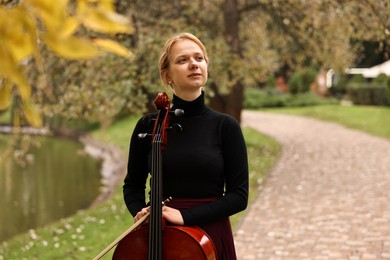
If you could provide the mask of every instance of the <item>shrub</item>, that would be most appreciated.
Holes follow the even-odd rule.
[[[377,84],[388,86],[386,87],[390,88],[390,77],[383,73],[382,73],[377,76],[377,77],[373,79],[372,83],[379,83]]]
[[[348,80],[347,85],[349,84],[356,83],[365,83],[368,81],[360,74],[356,74],[358,75],[354,75]]]
[[[244,101],[244,108],[247,109],[272,108],[277,107],[291,107],[308,106],[324,104],[336,104],[339,102],[335,99],[329,98],[322,98],[310,92],[299,94],[294,95],[288,94],[283,94],[279,92],[275,91],[258,89],[253,88],[249,88],[245,90]]]
[[[313,82],[314,81],[317,74],[317,71],[313,69],[307,69],[303,70],[300,70],[295,72],[291,77],[288,82],[289,88],[291,94],[304,93],[309,91],[310,90],[310,86]]]
[[[337,104],[339,103],[336,99],[330,98],[319,97],[319,96],[311,92],[301,93],[303,94],[293,95],[289,95],[289,97],[286,101],[285,106],[288,107],[296,107],[313,106],[318,105],[333,104]]]
[[[369,83],[349,83],[347,86],[347,93],[350,99],[354,104],[359,105],[390,105],[390,97],[388,89],[385,84],[373,83]]]
[[[330,89],[330,94],[338,98],[342,98],[346,93],[346,87],[348,80],[346,75],[336,75],[335,78],[336,76],[335,84]]]
[[[245,90],[244,97],[244,108],[251,109],[255,109],[263,107],[280,107],[284,106],[284,96],[283,98],[281,94],[276,94],[271,91],[267,90],[262,90],[254,88],[249,88]]]

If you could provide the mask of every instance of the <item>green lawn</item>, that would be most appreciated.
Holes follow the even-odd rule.
[[[353,129],[364,131],[375,135],[390,139],[390,107],[366,106],[351,106],[329,105],[325,105],[323,106],[304,107],[296,108],[286,108],[268,109],[260,110],[271,112],[305,116],[327,121],[329,121],[337,123]]]
[[[118,187],[114,196],[100,205],[94,208],[80,211],[73,216],[56,222],[56,223],[20,235],[0,245],[0,260],[5,259],[91,259],[98,254],[133,223],[132,219],[124,204],[121,191],[121,187]],[[281,147],[271,138],[261,135],[253,130],[249,129],[244,129],[244,134],[247,144],[249,160],[250,174],[250,200],[252,200],[258,188],[259,183],[263,181],[266,173],[277,159]],[[126,155],[128,151],[129,139],[136,122],[136,118],[134,118],[116,123],[106,130],[93,133],[96,138],[116,145],[122,149]],[[233,226],[236,226],[242,216],[245,212],[232,217]],[[102,259],[111,259],[112,250]]]

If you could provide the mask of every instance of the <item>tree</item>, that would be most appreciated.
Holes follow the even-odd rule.
[[[241,69],[227,67],[228,75],[233,82],[231,90],[228,94],[217,94],[217,107],[233,115],[238,119],[241,111],[240,103],[242,99],[243,88],[242,83],[243,78],[254,77],[246,74],[244,70],[252,71],[245,63],[253,65],[260,70],[264,63],[254,61],[252,56],[246,54],[253,53],[252,46],[247,44],[255,38],[259,44],[267,38],[269,43],[268,48],[275,51],[274,59],[282,68],[286,63],[288,67],[307,67],[314,66],[320,69],[334,68],[341,71],[353,63],[358,46],[351,46],[351,40],[356,38],[363,39],[375,39],[382,42],[382,48],[389,48],[390,23],[389,2],[373,0],[357,1],[298,1],[294,0],[272,1],[248,1],[226,0],[221,3],[224,19],[224,38],[229,48],[229,52],[236,58],[245,60],[244,65],[232,59],[232,63],[243,65]],[[253,32],[257,26],[264,29],[260,35]],[[218,92],[220,88],[215,86],[213,90]],[[248,29],[253,35],[248,35]],[[270,66],[274,65],[271,61]]]
[[[102,34],[130,33],[131,29],[128,19],[118,14],[114,10],[113,0],[102,0],[98,1],[86,0],[71,1],[65,0],[54,1],[36,0],[24,0],[22,1],[0,1],[0,14],[0,61],[0,110],[6,110],[13,102],[13,110],[14,122],[16,126],[20,125],[20,117],[23,116],[31,125],[38,127],[42,125],[40,113],[33,104],[31,96],[31,87],[28,82],[23,71],[27,64],[34,63],[40,73],[44,73],[44,67],[40,51],[43,43],[58,55],[70,59],[81,59],[92,58],[100,55],[104,52],[111,52],[128,58],[132,55],[127,49],[111,39],[99,37],[89,38],[80,36],[84,30],[91,30]],[[44,86],[48,98],[53,98],[48,87]]]
[[[375,36],[383,42],[388,42],[388,28],[388,13],[384,1],[367,0],[363,1],[332,1],[328,0],[308,1],[284,0],[247,1],[241,0],[217,0],[209,1],[200,0],[191,2],[183,1],[173,1],[171,9],[162,1],[135,1],[130,8],[137,23],[137,32],[140,40],[138,47],[142,49],[145,45],[140,43],[146,39],[148,44],[157,53],[167,35],[180,31],[189,31],[198,35],[208,48],[210,59],[209,95],[211,106],[220,111],[227,112],[240,120],[244,87],[258,84],[267,80],[269,76],[283,68],[291,70],[298,68],[309,68],[342,70],[353,64],[359,45],[351,46],[351,40],[355,38],[371,39]],[[150,65],[157,61],[156,55],[152,59],[149,48],[142,55]],[[363,34],[359,28],[364,24],[371,32]],[[150,39],[151,33],[155,39]],[[154,74],[149,70],[148,75]],[[155,44],[161,44],[158,48]]]
[[[136,0],[132,1],[118,0],[114,4],[117,11],[132,21],[133,33],[118,35],[114,38],[133,50],[134,57],[131,63],[124,59],[114,59],[109,54],[98,60],[75,62],[50,60],[45,67],[53,79],[54,91],[60,102],[47,101],[44,106],[48,113],[55,111],[67,117],[76,117],[96,120],[100,110],[106,118],[111,117],[123,110],[130,111],[141,111],[147,100],[153,100],[156,92],[162,91],[157,66],[158,56],[166,38],[177,32],[188,31],[198,36],[206,45],[210,58],[208,89],[207,93],[212,107],[232,115],[240,120],[244,88],[260,84],[276,73],[283,69],[288,77],[295,69],[306,68],[342,70],[354,63],[360,46],[351,44],[355,39],[374,40],[378,42],[384,53],[389,53],[389,24],[388,1],[367,0],[357,1],[320,0],[312,1],[283,0],[221,0],[171,1],[169,5],[164,1],[148,0]],[[93,99],[100,100],[102,107],[86,102],[85,93],[92,93]],[[108,95],[122,105],[113,106],[104,100],[104,95]],[[87,35],[88,39],[98,37],[89,30],[78,31],[79,35]],[[44,99],[44,91],[37,87],[34,93],[39,93],[38,103]],[[131,93],[132,97],[127,97],[122,93]],[[96,70],[104,72],[97,75]],[[117,72],[110,76],[110,71]],[[65,109],[68,105],[73,109]],[[39,83],[41,79],[34,79]],[[82,72],[77,68],[83,68]]]

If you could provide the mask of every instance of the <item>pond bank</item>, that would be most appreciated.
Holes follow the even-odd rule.
[[[101,174],[102,179],[101,180],[103,184],[101,188],[100,195],[95,199],[91,205],[93,207],[99,204],[109,198],[114,192],[116,187],[122,182],[124,178],[126,173],[127,163],[127,158],[120,149],[115,146],[111,144],[105,143],[97,140],[88,134],[79,137],[79,141],[84,145],[84,150],[88,155],[97,160],[102,161]]]

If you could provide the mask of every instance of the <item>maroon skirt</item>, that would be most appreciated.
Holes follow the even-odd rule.
[[[228,217],[223,219],[205,224],[199,225],[198,226],[207,233],[216,247],[217,255],[217,260],[237,260],[236,255],[233,236],[230,221]],[[212,202],[216,198],[191,199],[175,198],[169,202],[167,206],[178,209],[183,209],[195,207],[203,204]]]

